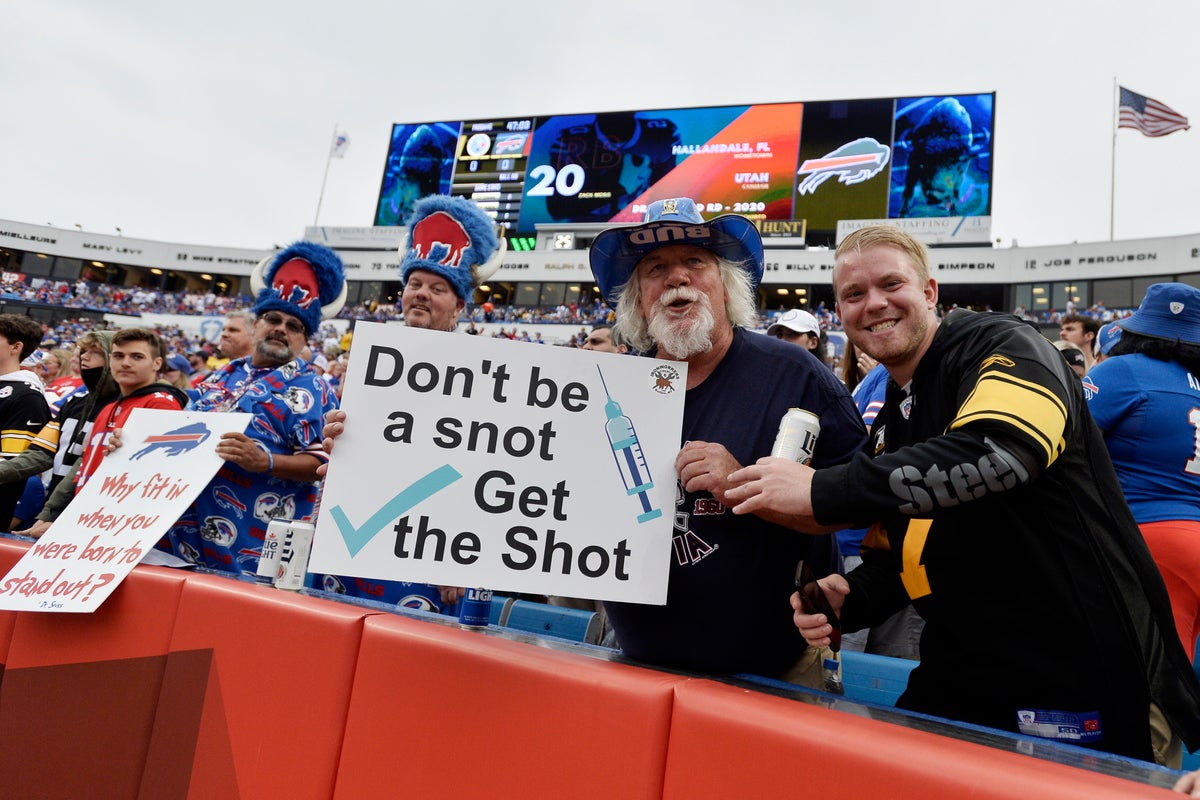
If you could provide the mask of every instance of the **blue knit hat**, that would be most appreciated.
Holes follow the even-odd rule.
[[[753,286],[757,286],[763,275],[763,247],[759,233],[753,223],[745,217],[733,214],[720,216],[706,222],[692,198],[677,198],[651,202],[648,207],[643,222],[639,225],[615,227],[603,231],[593,240],[589,253],[592,272],[603,297],[608,304],[615,308],[621,290],[632,274],[638,262],[651,251],[670,245],[692,245],[706,249],[720,257],[737,263],[749,274]]]
[[[319,327],[321,321],[335,316],[344,306],[347,296],[347,288],[342,261],[335,252],[327,247],[310,242],[298,241],[259,263],[252,272],[250,280],[251,289],[257,295],[253,311],[257,316],[271,310],[288,313],[300,319],[309,335]]]
[[[416,202],[407,224],[407,234],[402,248],[401,277],[406,284],[413,270],[424,270],[441,276],[452,286],[457,296],[466,303],[471,302],[474,289],[498,269],[507,241],[497,236],[495,221],[467,198],[433,194]]]

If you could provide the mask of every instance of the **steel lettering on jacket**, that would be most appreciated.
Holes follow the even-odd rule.
[[[991,449],[974,463],[964,462],[945,468],[933,463],[924,473],[917,466],[907,465],[898,467],[889,474],[889,488],[903,502],[898,509],[903,514],[912,515],[928,513],[936,507],[951,508],[965,502],[982,498],[988,494],[1008,491],[1029,482],[1030,474],[1019,461],[998,447],[989,439],[984,439]]]

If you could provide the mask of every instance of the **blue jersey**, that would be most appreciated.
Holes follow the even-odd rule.
[[[861,381],[855,388],[852,396],[868,430],[884,404],[889,374],[883,364],[877,364]]]
[[[860,382],[854,389],[852,396],[867,428],[870,429],[877,415],[884,405],[889,374],[883,364],[877,364]],[[837,532],[836,537],[840,554],[844,557],[860,555],[861,545],[867,531],[867,528],[848,528]]]
[[[318,483],[291,481],[262,472],[250,472],[228,461],[168,533],[174,552],[184,559],[216,569],[255,574],[266,528],[273,518],[312,521],[318,492]],[[338,407],[337,401],[328,384],[306,362],[297,360],[276,368],[254,368],[244,359],[238,359],[218,371],[215,377],[201,385],[201,397],[189,405],[188,410],[208,412],[246,412],[253,417],[244,433],[276,455],[309,454],[324,462],[328,459],[321,446],[324,414]]]
[[[1090,412],[1101,429],[1128,504],[1139,523],[1169,520],[1200,520],[1200,381],[1179,363],[1160,361],[1139,353],[1108,358],[1092,369],[1082,381]]]

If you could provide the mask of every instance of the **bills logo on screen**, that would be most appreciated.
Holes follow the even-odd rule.
[[[528,136],[526,133],[506,133],[497,135],[493,147],[493,155],[505,155],[518,154],[523,153]]]
[[[836,176],[839,182],[846,185],[852,185],[864,182],[878,175],[890,161],[891,148],[870,137],[863,137],[843,145],[820,158],[804,160],[798,171],[798,175],[807,175],[798,186],[798,194],[811,194],[829,178]]]

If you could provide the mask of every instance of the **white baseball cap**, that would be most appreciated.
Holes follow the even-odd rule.
[[[820,325],[817,319],[809,312],[799,309],[793,309],[785,312],[767,330],[767,334],[772,336],[776,335],[780,328],[786,328],[797,333],[809,333],[820,336]]]

